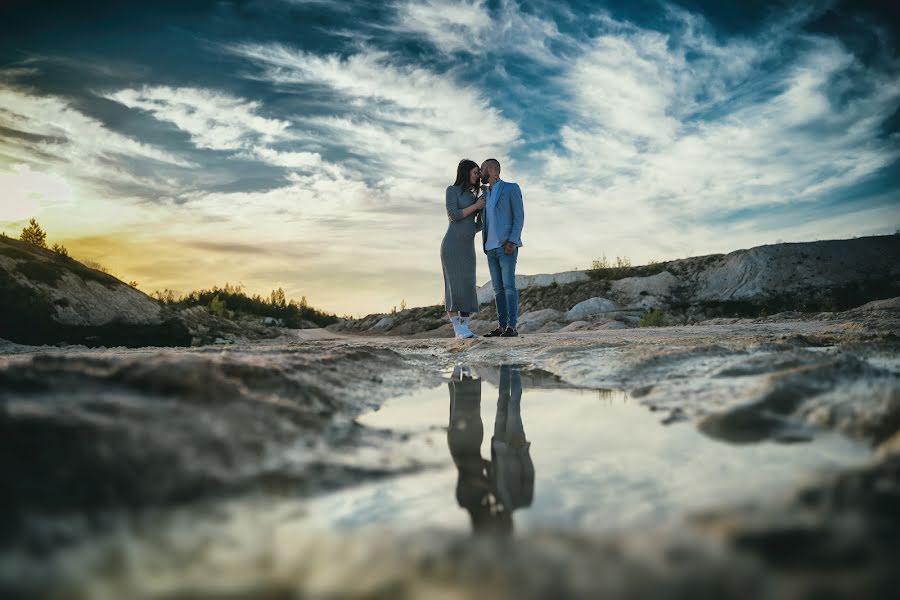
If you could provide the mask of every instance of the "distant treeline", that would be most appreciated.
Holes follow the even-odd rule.
[[[272,291],[268,298],[256,294],[249,296],[243,292],[241,286],[227,283],[222,288],[215,286],[211,289],[198,290],[185,295],[176,296],[175,292],[169,289],[152,292],[151,297],[168,306],[179,308],[202,306],[208,308],[211,312],[220,316],[230,317],[237,313],[280,319],[286,327],[299,328],[304,320],[314,323],[322,328],[340,320],[335,314],[326,313],[309,306],[304,295],[300,301],[286,299],[284,290],[280,288]]]

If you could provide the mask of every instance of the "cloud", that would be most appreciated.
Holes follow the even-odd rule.
[[[509,0],[503,0],[495,7],[489,8],[484,0],[456,0],[450,1],[428,0],[424,2],[400,2],[395,5],[396,21],[390,28],[397,33],[424,39],[432,44],[440,51],[447,54],[459,53],[478,56],[484,60],[485,55],[508,54],[523,56],[541,63],[557,65],[563,61],[560,50],[574,45],[576,41],[571,37],[562,35],[554,19],[523,12],[517,3]],[[548,7],[542,7],[541,13],[546,15]]]
[[[218,150],[238,150],[257,142],[270,143],[290,136],[286,131],[291,124],[286,120],[262,117],[258,113],[260,102],[246,100],[211,90],[194,88],[175,88],[164,86],[145,86],[139,89],[126,89],[105,95],[110,99],[132,108],[147,111],[159,120],[171,123],[191,136],[191,141],[199,148]]]
[[[404,64],[389,53],[371,50],[346,57],[312,54],[280,44],[241,44],[229,47],[232,53],[252,61],[263,69],[261,78],[282,91],[302,95],[312,89],[323,88],[334,97],[333,114],[313,116],[296,116],[295,120],[320,135],[321,142],[342,154],[357,157],[368,178],[382,180],[387,169],[391,176],[415,180],[438,181],[453,177],[456,164],[463,157],[508,156],[518,141],[520,128],[489,103],[477,89],[464,83],[464,74],[453,70],[439,73],[417,65]]]
[[[165,150],[138,141],[109,129],[100,122],[75,109],[64,99],[49,95],[36,95],[8,85],[0,85],[0,126],[20,133],[19,136],[5,136],[0,139],[0,148],[26,159],[30,153],[35,162],[46,162],[46,156],[68,162],[78,162],[80,167],[86,163],[92,168],[98,168],[99,161],[115,161],[121,157],[143,158],[188,168],[190,163]],[[27,136],[39,136],[32,139]]]
[[[318,171],[326,173],[335,178],[340,171],[336,165],[323,161],[321,154],[317,152],[299,151],[281,151],[263,146],[254,146],[248,152],[238,155],[244,157],[251,157],[274,166],[281,167],[295,171]]]
[[[821,201],[827,194],[860,181],[900,158],[896,142],[878,137],[880,124],[900,102],[900,86],[895,78],[867,69],[835,39],[802,36],[796,56],[779,56],[749,50],[746,42],[722,45],[692,29],[688,35],[666,34],[633,28],[629,31],[600,35],[562,78],[564,87],[572,99],[570,118],[560,131],[561,146],[534,153],[551,171],[570,173],[575,187],[592,190],[608,206],[687,214],[701,222],[706,214],[766,204]],[[848,100],[838,100],[850,88],[868,92]],[[783,54],[783,45],[758,44]],[[747,95],[747,87],[769,92]],[[772,69],[773,59],[780,58],[779,67]]]
[[[39,216],[47,210],[74,212],[65,226],[89,223],[87,227],[98,227],[98,221],[90,209],[104,205],[104,220],[108,226],[122,217],[121,212],[130,201],[142,201],[150,192],[154,197],[173,194],[180,188],[172,178],[154,174],[157,168],[167,171],[191,168],[192,163],[165,149],[139,141],[110,129],[106,125],[76,109],[68,100],[49,94],[40,95],[8,84],[0,84],[0,178],[4,192],[0,221],[14,222],[27,216]],[[117,189],[117,202],[122,210],[110,210],[104,199]],[[137,160],[144,164],[143,175],[137,174],[131,169]]]

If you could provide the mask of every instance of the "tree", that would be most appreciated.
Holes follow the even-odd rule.
[[[176,295],[174,291],[170,289],[166,288],[163,291],[157,290],[150,294],[151,297],[157,300],[162,303],[170,305],[176,303]]]
[[[406,310],[407,306],[405,299],[402,299],[400,305],[400,307],[401,311]]]
[[[270,295],[270,304],[274,307],[279,307],[283,308],[287,306],[287,304],[284,289],[280,287],[276,290],[273,290]]]
[[[52,251],[64,256],[68,257],[69,255],[67,248],[63,245],[56,243],[55,242],[51,249]]]
[[[42,248],[47,248],[46,240],[47,234],[40,226],[36,220],[33,217],[29,222],[29,226],[23,228],[19,239],[24,242],[30,243]]]
[[[305,295],[301,297],[300,303],[299,305],[301,309],[307,309],[308,307],[308,302],[306,297]]]

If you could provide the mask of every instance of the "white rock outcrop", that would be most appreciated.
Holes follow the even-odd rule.
[[[554,309],[540,309],[542,310],[530,311],[519,315],[518,320],[517,329],[521,332],[530,332],[538,330],[545,324],[552,321],[558,321],[563,320],[563,313]]]
[[[900,280],[900,234],[856,239],[767,245],[732,252],[722,257],[720,262],[699,274],[695,301],[760,301],[779,296],[788,296],[809,290],[823,290],[860,285],[870,280]]]
[[[605,313],[619,311],[619,306],[611,300],[601,297],[594,297],[577,304],[565,313],[565,321],[574,321],[585,320],[591,317]]]
[[[394,319],[390,317],[384,317],[374,324],[371,329],[376,330],[387,330],[394,326]]]
[[[651,309],[664,306],[680,282],[678,278],[668,271],[664,271],[655,275],[644,277],[630,277],[617,280],[612,282],[611,295],[620,304],[626,308],[641,309]]]
[[[587,281],[591,279],[585,271],[567,271],[553,274],[521,275],[516,275],[516,283],[517,289],[521,290],[531,287],[545,287],[553,284],[562,285]],[[494,292],[492,283],[490,280],[477,289],[477,297],[480,304],[485,304],[494,300]]]

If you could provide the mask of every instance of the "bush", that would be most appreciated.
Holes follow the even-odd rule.
[[[304,321],[309,321],[321,327],[327,326],[340,320],[336,315],[324,312],[308,306],[304,296],[300,302],[293,300],[288,301],[282,287],[272,291],[267,299],[257,294],[250,296],[246,295],[240,285],[232,286],[227,282],[223,288],[215,286],[211,289],[194,291],[184,296],[178,295],[175,291],[167,289],[153,292],[151,296],[162,304],[178,308],[184,308],[196,306],[205,306],[212,312],[216,310],[224,310],[228,314],[223,316],[233,316],[238,313],[280,319],[287,327],[300,328]]]
[[[51,249],[54,252],[63,256],[68,257],[69,255],[68,251],[66,247],[55,242]]]
[[[106,274],[110,274],[109,269],[97,262],[87,259],[79,259],[79,263],[80,262],[87,267],[101,272]]]
[[[613,263],[603,254],[600,259],[593,260],[591,269],[586,272],[592,280],[616,280],[628,277],[632,277],[636,276],[641,277],[652,276],[665,270],[666,264],[654,260],[646,265],[637,266],[633,266],[629,258],[622,256],[617,256]]]
[[[220,299],[219,294],[216,294],[210,301],[208,308],[209,312],[217,316],[223,317],[227,317],[231,316],[229,311],[227,309],[226,301]]]
[[[24,227],[20,235],[20,240],[37,246],[43,248],[47,248],[46,240],[47,234],[40,226],[36,220],[33,217],[29,222],[29,226]]]
[[[659,327],[667,324],[664,312],[659,309],[653,309],[641,318],[639,324],[640,327]]]

